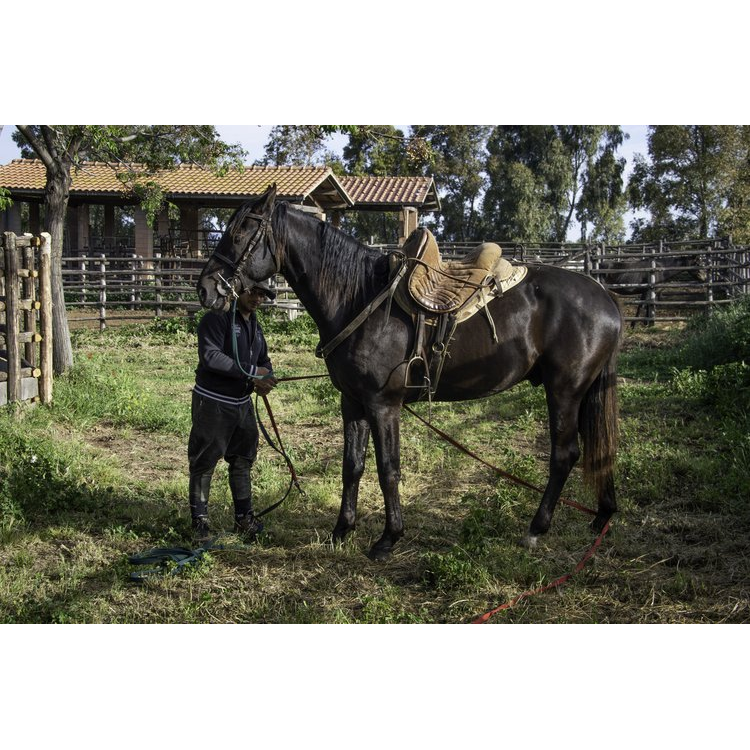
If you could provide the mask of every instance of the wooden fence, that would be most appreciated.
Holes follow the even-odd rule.
[[[726,304],[739,295],[750,293],[750,247],[735,246],[727,239],[626,245],[590,245],[572,244],[554,245],[507,243],[500,242],[504,257],[513,262],[531,264],[553,264],[591,276],[620,297],[624,305],[625,319],[631,322],[666,323],[685,321],[697,310],[711,310],[720,305]],[[461,258],[472,250],[476,244],[441,243],[440,247],[443,258]],[[658,273],[664,267],[679,263],[686,264],[676,275]],[[641,275],[641,279],[635,282],[630,279],[634,275]],[[385,252],[397,246],[380,246]]]
[[[62,275],[70,328],[96,326],[103,331],[109,323],[157,319],[176,315],[194,315],[200,308],[196,292],[196,285],[206,259],[163,257],[158,253],[148,259],[133,254],[128,257],[100,254],[63,259]],[[292,319],[305,310],[281,276],[272,281],[277,294],[275,302],[265,304]]]
[[[514,262],[532,264],[554,264],[589,275],[623,297],[627,320],[644,319],[651,322],[685,321],[696,309],[710,309],[750,290],[750,248],[733,246],[730,241],[704,241],[642,245],[527,245],[500,242],[505,257]],[[196,283],[204,264],[204,259],[165,257],[157,254],[151,259],[97,254],[65,259],[63,269],[64,285],[71,327],[96,325],[103,330],[109,322],[151,319],[175,314],[191,315],[200,309],[195,292]],[[265,306],[292,318],[305,310],[281,276],[272,279],[278,298]],[[666,280],[659,280],[659,265],[688,258],[690,269]],[[442,243],[441,252],[446,259],[465,256],[475,245]],[[619,284],[618,273],[642,272],[644,278],[637,283]],[[628,268],[610,269],[611,264],[625,262]],[[376,246],[385,253],[397,246]]]
[[[10,231],[2,235],[2,245],[0,286],[0,404],[19,402],[37,402],[50,403],[52,399],[52,310],[50,276],[50,256],[51,240],[48,232],[38,236],[26,235],[19,237]]]

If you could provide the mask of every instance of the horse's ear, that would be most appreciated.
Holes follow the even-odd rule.
[[[261,204],[260,212],[265,216],[269,216],[273,210],[277,193],[277,185],[275,182],[270,185],[265,194],[262,195],[259,201]]]

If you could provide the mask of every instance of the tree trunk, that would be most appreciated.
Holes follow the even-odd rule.
[[[53,373],[57,375],[67,372],[73,366],[73,354],[64,296],[62,274],[62,261],[63,239],[71,180],[69,164],[67,168],[47,169],[47,180],[45,196],[46,225],[51,237],[51,287],[53,311]]]

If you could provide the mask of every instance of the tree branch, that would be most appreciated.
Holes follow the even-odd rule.
[[[44,142],[38,138],[30,126],[26,125],[16,125],[17,130],[21,133],[31,146],[45,166],[49,169],[54,169],[54,159]]]

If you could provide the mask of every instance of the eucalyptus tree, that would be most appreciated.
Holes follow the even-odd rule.
[[[440,238],[449,241],[472,241],[482,237],[481,207],[482,196],[487,184],[485,169],[487,155],[486,144],[492,126],[474,125],[413,125],[409,136],[414,142],[412,149],[421,162],[422,171],[431,173],[441,193],[442,212],[441,225],[435,229]]]
[[[231,166],[240,166],[244,152],[239,145],[229,145],[220,140],[214,126],[95,126],[73,125],[18,125],[14,138],[21,147],[23,156],[37,156],[46,168],[45,205],[46,227],[52,238],[51,256],[53,319],[53,369],[57,375],[72,367],[73,357],[62,283],[62,259],[63,235],[69,196],[74,173],[86,161],[102,161],[112,165],[119,178],[137,194],[151,223],[163,202],[163,196],[157,183],[150,177],[157,171],[173,168],[182,163],[198,164],[221,173]]]
[[[581,236],[586,239],[588,225],[593,229],[589,238],[610,235],[621,231],[622,217],[626,207],[623,198],[623,174],[625,159],[615,156],[625,137],[620,126],[570,125],[541,125],[503,126],[494,127],[488,140],[486,168],[488,183],[483,205],[485,231],[500,240],[561,243],[566,241],[576,220],[581,223]]]
[[[637,155],[628,188],[629,200],[633,208],[648,211],[650,218],[636,225],[634,237],[639,240],[708,238],[718,234],[731,233],[736,240],[743,241],[750,239],[750,127],[737,125],[660,125],[648,127],[648,159],[642,154]]]

